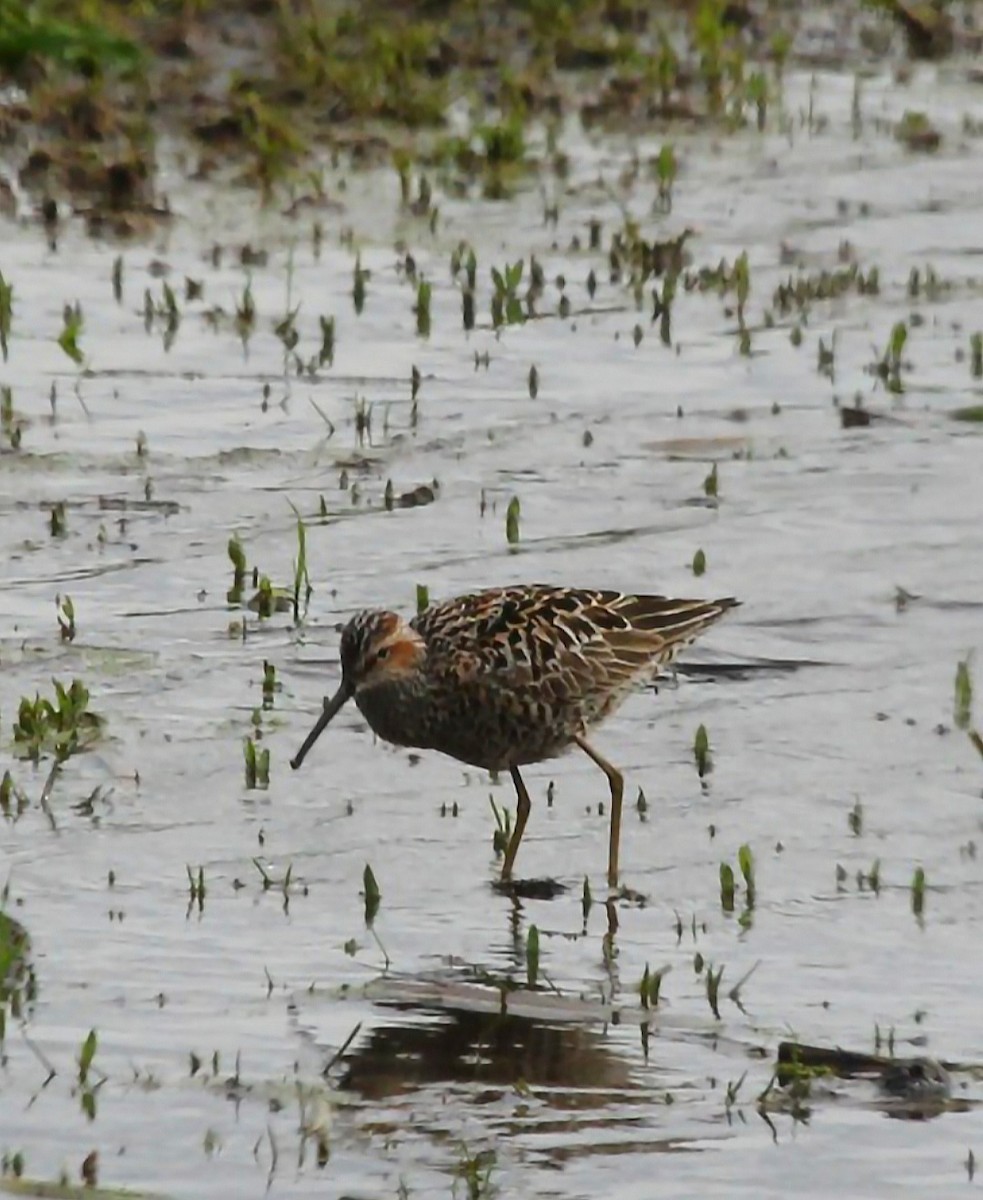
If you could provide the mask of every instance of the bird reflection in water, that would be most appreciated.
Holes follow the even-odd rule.
[[[393,1004],[395,1009],[416,1014],[411,1020],[378,1025],[347,1054],[340,1086],[356,1091],[365,1099],[378,1100],[430,1085],[454,1083],[512,1089],[517,1086],[554,1089],[567,1094],[550,1098],[561,1107],[594,1107],[600,1102],[599,1092],[621,1093],[631,1087],[629,1064],[614,1051],[599,1029],[571,1022],[555,1022],[507,1012],[483,1012],[461,1007],[423,1008],[417,1005]]]

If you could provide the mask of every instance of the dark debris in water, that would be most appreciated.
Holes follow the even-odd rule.
[[[545,877],[539,878],[507,880],[497,879],[491,885],[496,892],[519,899],[538,900],[552,900],[565,893],[569,890],[568,886],[553,878]]]
[[[889,1116],[902,1119],[923,1120],[953,1111],[968,1111],[970,1102],[955,1097],[952,1072],[960,1070],[959,1064],[946,1064],[928,1056],[894,1057],[784,1041],[779,1043],[776,1060],[776,1082],[799,1102],[808,1097],[812,1082],[826,1077],[847,1080],[866,1080],[875,1084],[878,1102]]]
[[[433,503],[436,498],[436,494],[433,486],[422,484],[397,496],[395,500],[395,507],[410,508],[423,506]]]
[[[856,428],[865,428],[870,426],[875,415],[858,403],[851,407],[841,407],[840,412],[841,427],[845,429]]]

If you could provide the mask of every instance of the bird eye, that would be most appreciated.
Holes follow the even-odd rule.
[[[382,661],[389,657],[390,649],[389,647],[381,647],[376,654],[376,661]]]

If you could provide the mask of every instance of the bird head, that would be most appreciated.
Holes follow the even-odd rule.
[[[417,670],[425,653],[423,639],[398,614],[383,610],[364,610],[351,619],[342,632],[340,647],[342,678],[340,686],[332,697],[326,698],[319,719],[291,763],[294,769],[298,768],[321,733],[347,701],[364,690],[399,681]]]
[[[422,639],[398,614],[383,610],[366,610],[357,614],[346,626],[341,636],[340,655],[344,682],[353,696],[366,688],[393,681],[417,668],[423,652]]]

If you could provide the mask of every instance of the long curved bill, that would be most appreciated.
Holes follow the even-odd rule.
[[[344,680],[333,696],[325,699],[323,710],[316,723],[295,756],[290,761],[291,767],[296,770],[301,766],[308,753],[325,728],[353,694],[349,685]]]

